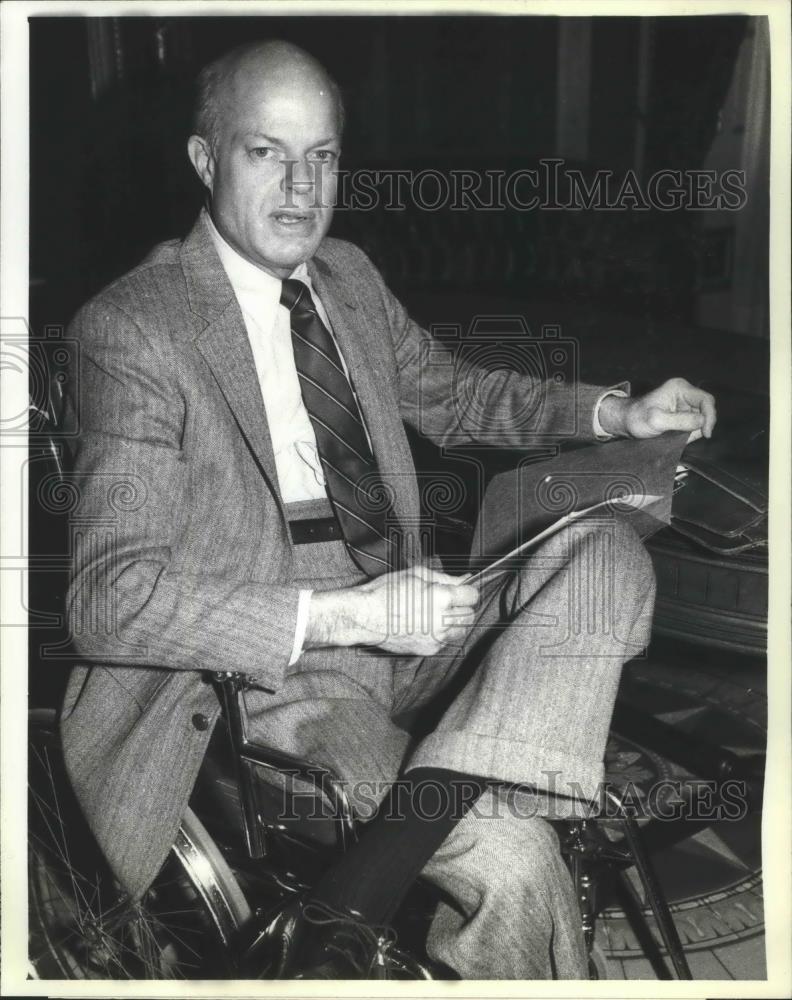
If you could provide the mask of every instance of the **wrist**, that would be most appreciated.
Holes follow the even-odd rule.
[[[362,604],[365,596],[358,586],[336,590],[322,591],[314,591],[311,597],[304,647],[309,648],[336,646],[351,646],[373,641],[365,628]]]
[[[331,590],[327,591],[314,591],[311,598],[305,635],[304,647],[311,648],[333,645],[333,637],[338,630],[337,621],[341,605],[341,598],[342,590]]]

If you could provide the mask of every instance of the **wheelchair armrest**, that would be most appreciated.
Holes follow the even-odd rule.
[[[213,679],[228,727],[232,753],[236,766],[249,851],[253,857],[261,857],[264,852],[256,807],[253,767],[263,768],[288,778],[305,781],[329,801],[340,847],[343,851],[356,837],[353,811],[342,779],[327,767],[248,738],[240,695],[246,690],[257,687],[245,674],[230,671],[213,673]]]

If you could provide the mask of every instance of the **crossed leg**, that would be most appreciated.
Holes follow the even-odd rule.
[[[587,959],[572,879],[560,853],[558,839],[550,824],[540,817],[509,810],[504,797],[489,789],[453,830],[422,873],[444,892],[432,923],[427,943],[429,956],[445,963],[464,979],[578,979],[587,977]]]
[[[439,907],[429,938],[430,953],[466,978],[584,978],[586,963],[573,888],[546,815],[563,816],[574,812],[575,800],[595,798],[602,778],[602,761],[622,664],[647,645],[655,585],[650,560],[635,532],[618,518],[600,523],[582,522],[552,538],[516,572],[486,590],[476,625],[458,656],[429,658],[397,670],[392,712],[368,693],[372,686],[330,670],[293,678],[294,700],[257,713],[256,725],[279,745],[327,762],[352,784],[394,780],[399,768],[437,767],[537,789],[532,814],[487,808],[500,798],[489,791],[454,829],[423,870],[450,898]],[[443,688],[442,710],[431,731],[406,755],[408,737],[390,717],[430,703]]]
[[[655,589],[651,561],[637,535],[623,520],[615,519],[598,524],[580,522],[574,529],[559,533],[484,601],[472,649],[449,683],[457,689],[434,727],[413,752],[404,770],[430,764],[531,788],[517,797],[523,807],[509,811],[504,797],[491,790],[455,828],[424,870],[424,874],[453,897],[457,906],[442,904],[429,937],[430,954],[468,978],[585,978],[587,967],[573,886],[559,852],[557,837],[543,816],[558,818],[574,814],[578,802],[596,799],[603,777],[603,758],[622,665],[648,644]],[[416,687],[403,689],[398,707],[409,706],[426,682],[420,675],[449,667],[426,660],[416,674]]]

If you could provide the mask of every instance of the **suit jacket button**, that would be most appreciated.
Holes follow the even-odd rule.
[[[192,724],[197,731],[206,731],[209,727],[209,720],[205,714],[197,713],[192,716]]]

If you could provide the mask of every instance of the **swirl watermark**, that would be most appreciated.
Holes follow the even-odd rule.
[[[445,515],[460,511],[468,497],[468,487],[462,477],[454,473],[438,471],[432,475],[422,477],[420,484],[421,501],[423,509],[430,515]]]
[[[111,473],[93,472],[89,474],[81,474],[59,471],[44,475],[36,488],[36,498],[43,511],[56,514],[79,513],[83,503],[88,499],[92,510],[100,520],[114,515],[138,511],[148,500],[148,489],[143,479],[135,473]],[[104,494],[103,501],[97,500],[100,494]]]

